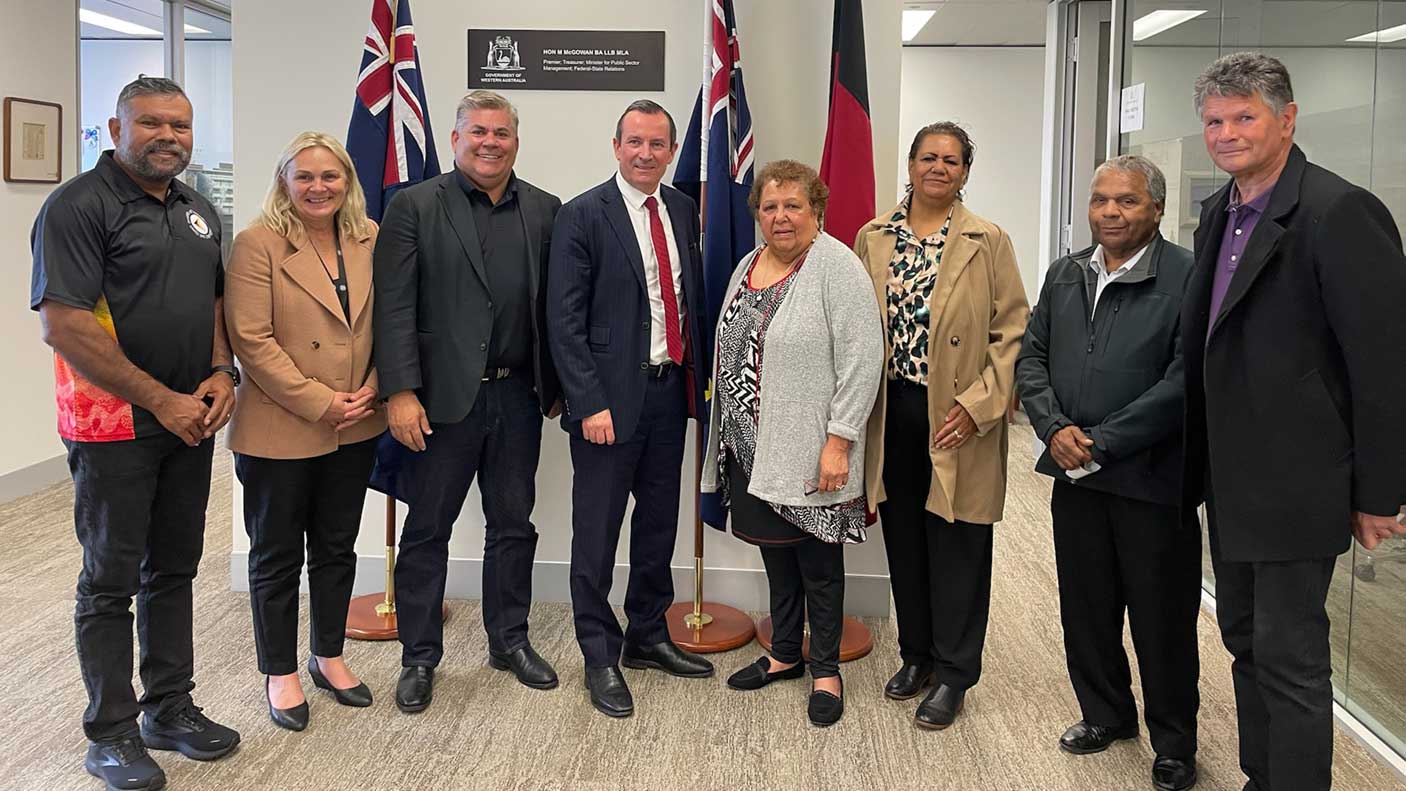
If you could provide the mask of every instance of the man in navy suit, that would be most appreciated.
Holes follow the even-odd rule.
[[[555,221],[548,279],[548,338],[566,400],[561,426],[568,431],[574,470],[571,587],[577,639],[583,653],[592,704],[607,716],[624,717],[633,713],[633,699],[618,666],[659,669],[679,677],[711,677],[711,663],[672,644],[664,616],[674,597],[670,564],[677,532],[681,474],[687,420],[703,402],[702,383],[709,366],[710,343],[700,334],[703,288],[697,207],[690,198],[660,182],[677,149],[675,120],[655,101],[632,102],[618,121],[613,146],[620,168],[612,178],[563,205]],[[634,495],[628,587],[623,604],[630,624],[623,633],[608,601],[621,526],[629,495]]]

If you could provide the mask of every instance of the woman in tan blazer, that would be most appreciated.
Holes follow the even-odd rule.
[[[979,679],[989,606],[994,522],[1001,520],[1006,485],[1007,411],[1012,402],[1014,368],[1029,311],[1010,239],[1002,229],[969,211],[961,200],[975,150],[967,132],[954,123],[937,123],[919,130],[909,151],[909,194],[898,206],[860,229],[855,248],[871,275],[886,327],[885,376],[867,428],[866,495],[881,516],[897,620],[902,666],[884,688],[888,698],[910,700],[931,684],[932,689],[916,711],[916,724],[929,729],[947,728],[960,712],[966,691]]]
[[[376,376],[372,364],[372,253],[376,232],[347,152],[338,140],[310,131],[295,138],[280,158],[259,219],[236,237],[226,275],[224,306],[231,345],[244,371],[228,439],[244,494],[244,519],[250,539],[249,576],[259,669],[265,674],[270,718],[281,727],[301,731],[308,722],[308,709],[297,672],[298,591],[306,541],[312,631],[308,671],[315,685],[331,691],[339,704],[370,706],[371,694],[341,658],[347,610],[355,571],[355,543],[376,441],[387,423],[376,405]]]

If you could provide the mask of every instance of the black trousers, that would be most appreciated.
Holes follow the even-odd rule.
[[[1183,519],[1178,506],[1159,505],[1056,481],[1051,500],[1061,619],[1069,675],[1086,722],[1111,727],[1136,725],[1138,717],[1123,640],[1124,610],[1128,617],[1142,682],[1146,722],[1154,751],[1160,756],[1189,760],[1197,751],[1199,656],[1196,630],[1200,598],[1200,527],[1193,513]]]
[[[77,652],[89,703],[83,719],[84,734],[92,741],[113,741],[136,732],[138,711],[152,717],[188,705],[193,688],[192,585],[202,552],[214,440],[207,440],[192,448],[171,434],[110,443],[65,442],[75,490],[75,529],[84,556],[77,584],[75,623]],[[143,695],[139,701],[132,686],[132,603],[134,596]]]
[[[974,686],[980,678],[990,603],[993,537],[992,525],[948,521],[925,510],[932,470],[927,446],[931,435],[927,417],[927,395],[924,388],[892,381],[888,389],[883,479],[888,499],[879,506],[895,606],[901,659],[904,663],[934,666],[939,683],[963,690]]]
[[[478,477],[485,520],[482,610],[490,651],[508,653],[528,644],[528,617],[531,605],[532,571],[538,534],[530,519],[535,502],[535,478],[539,459],[543,416],[530,378],[514,376],[482,384],[473,408],[463,420],[450,424],[433,424],[423,452],[410,454],[402,473],[409,509],[402,533],[395,577],[398,626],[403,666],[438,666],[443,654],[443,606],[450,536],[474,479]]]
[[[665,612],[675,599],[670,563],[677,533],[681,476],[688,408],[683,374],[675,366],[663,378],[650,378],[641,415],[633,437],[617,437],[614,445],[595,444],[573,435],[570,445],[574,473],[570,585],[576,636],[587,667],[610,667],[617,664],[625,640],[635,645],[653,645],[669,639]],[[629,627],[623,633],[608,600],[613,581],[616,553],[626,505],[632,494],[635,501],[631,524],[628,581],[624,605]]]
[[[1274,562],[1235,562],[1222,559],[1218,544],[1214,504],[1209,505],[1213,570],[1216,576],[1217,616],[1224,644],[1233,657],[1232,677],[1237,709],[1241,767],[1254,791],[1325,791],[1330,788],[1333,750],[1332,673],[1326,600],[1335,566],[1334,557]]]
[[[839,676],[839,656],[842,633],[845,581],[843,544],[825,542],[802,533],[800,540],[771,544],[757,541],[767,574],[773,630],[772,656],[783,664],[801,661],[806,618],[810,624],[810,671],[813,678]],[[732,501],[730,511],[734,532],[745,536],[776,535],[801,532],[782,518],[770,505],[747,492],[748,480],[740,464],[729,459]]]
[[[235,471],[243,487],[245,529],[251,542],[248,564],[256,651],[260,673],[285,676],[298,671],[297,635],[300,579],[306,542],[312,654],[323,657],[338,657],[343,651],[348,606],[357,569],[355,547],[377,440],[370,440],[344,446],[326,455],[303,459],[270,459],[235,453]]]

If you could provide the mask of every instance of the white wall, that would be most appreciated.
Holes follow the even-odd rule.
[[[0,312],[0,365],[5,381],[4,409],[0,413],[0,477],[64,453],[56,432],[51,351],[41,342],[38,315],[29,310],[31,264],[29,234],[35,217],[53,185],[0,183],[0,248],[7,252],[8,264],[0,270],[0,294],[5,294],[5,310]],[[63,134],[62,175],[66,179],[76,173],[78,164],[77,45],[76,3],[72,2],[7,3],[7,23],[0,26],[0,95],[56,102],[63,106]]]
[[[213,167],[221,162],[232,162],[233,148],[232,99],[230,93],[231,45],[228,41],[191,41],[186,41],[186,63],[184,87],[192,100],[194,143],[191,161]],[[82,124],[100,126],[103,150],[113,146],[106,127],[115,110],[116,100],[121,88],[140,74],[156,76],[165,74],[163,43],[156,40],[115,40],[85,40],[81,42],[82,92]]]
[[[304,129],[320,129],[343,137],[348,123],[369,5],[338,0],[240,0],[233,17],[234,135],[239,166],[236,171],[236,225],[243,227],[256,212],[273,162],[287,141]],[[653,30],[666,31],[666,79],[664,92],[644,95],[669,107],[683,132],[702,78],[702,3],[676,2],[625,5],[598,0],[566,4],[549,0],[523,0],[510,4],[468,4],[450,0],[416,0],[413,9],[431,121],[443,165],[453,164],[449,140],[455,104],[465,90],[467,78],[466,29],[472,27]],[[759,163],[792,156],[818,165],[824,138],[830,40],[831,0],[744,0],[738,3],[739,32]],[[610,144],[617,115],[637,95],[622,93],[518,91],[510,94],[521,114],[521,149],[516,170],[522,177],[567,199],[610,177],[616,167]],[[899,5],[897,0],[871,0],[865,6],[877,195],[893,195],[896,135],[899,73]],[[566,435],[551,421],[545,428],[534,520],[543,536],[536,551],[539,564],[569,561],[571,470]],[[483,519],[476,487],[457,525],[450,549],[451,559],[482,558]],[[756,549],[707,529],[706,550],[708,568],[761,569]],[[383,555],[384,504],[380,495],[373,495],[366,506],[358,552],[365,556]],[[847,553],[849,574],[886,574],[877,530],[870,542]],[[692,568],[692,516],[686,494],[673,565]],[[237,489],[233,537],[236,556],[247,550]],[[301,31],[315,32],[318,46],[289,46]],[[692,447],[684,471],[685,493],[692,491]],[[709,589],[710,597],[728,601],[728,592]],[[622,540],[619,561],[627,560],[627,542]],[[359,585],[380,586],[377,580],[360,580]]]
[[[964,202],[970,209],[1001,226],[1012,238],[1027,296],[1033,305],[1039,290],[1040,244],[1041,133],[1044,85],[1044,47],[906,47],[902,49],[902,88],[894,157],[898,174],[895,191],[879,193],[901,196],[907,180],[907,153],[916,130],[938,121],[959,121],[972,137],[977,148]]]

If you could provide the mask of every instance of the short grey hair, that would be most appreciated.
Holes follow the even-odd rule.
[[[1258,52],[1236,52],[1221,57],[1209,65],[1196,80],[1194,91],[1195,109],[1198,115],[1202,112],[1206,99],[1211,96],[1253,97],[1257,95],[1278,115],[1282,114],[1289,103],[1294,101],[1290,75],[1283,63],[1275,58]]]
[[[1107,171],[1116,171],[1143,175],[1151,199],[1153,203],[1166,209],[1166,181],[1163,173],[1154,163],[1144,157],[1136,155],[1122,155],[1106,161],[1096,168],[1091,184],[1096,183],[1100,175]]]
[[[457,107],[456,111],[455,130],[461,130],[470,113],[476,110],[508,110],[511,118],[512,131],[516,134],[519,126],[519,117],[517,109],[506,97],[494,91],[481,89],[470,92],[462,98]]]
[[[139,74],[137,78],[123,87],[119,94],[116,105],[116,115],[121,116],[130,103],[132,99],[148,95],[179,96],[189,99],[182,87],[176,82],[170,79]]]

